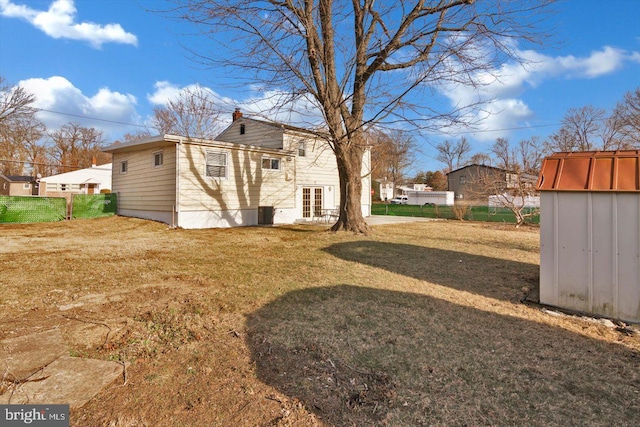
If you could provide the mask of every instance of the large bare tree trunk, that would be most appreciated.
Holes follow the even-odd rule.
[[[362,159],[364,152],[363,147],[343,144],[337,144],[335,148],[336,157],[340,180],[340,196],[339,219],[332,227],[332,231],[339,231],[341,230],[367,234],[370,230],[364,219],[362,212],[361,200],[362,196],[362,181],[361,177],[362,169]]]

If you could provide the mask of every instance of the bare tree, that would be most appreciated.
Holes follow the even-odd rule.
[[[25,114],[12,117],[5,122],[8,125],[0,127],[0,159],[12,160],[9,162],[4,162],[4,166],[0,166],[0,171],[5,174],[9,174],[16,173],[20,174],[24,173],[25,167],[30,166],[32,170],[30,171],[34,176],[41,172],[41,167],[46,161],[46,151],[44,137],[46,134],[46,126],[32,114]]]
[[[63,125],[59,130],[52,131],[49,136],[52,142],[49,152],[51,157],[60,164],[57,173],[63,173],[82,168],[86,168],[91,167],[94,157],[98,163],[108,162],[112,156],[101,151],[101,147],[104,143],[103,133],[93,128],[85,128],[74,122]]]
[[[189,137],[208,139],[214,139],[224,128],[219,120],[220,112],[210,92],[199,86],[181,91],[178,99],[169,101],[166,106],[154,108],[153,125],[163,134],[174,134]]]
[[[5,122],[13,117],[16,118],[22,117],[26,115],[32,115],[36,110],[30,106],[35,100],[35,96],[22,87],[10,85],[3,76],[0,76],[0,126],[4,126]]]
[[[519,141],[517,152],[520,158],[519,160],[520,170],[525,173],[533,175],[537,175],[540,171],[543,159],[545,154],[542,140],[538,136],[534,136],[529,139]]]
[[[508,209],[514,214],[516,221],[516,227],[520,227],[529,218],[539,215],[539,207],[532,207],[533,198],[538,195],[535,186],[535,182],[525,174],[512,172],[502,169],[489,167],[487,168],[478,168],[469,187],[473,198],[484,198],[489,200],[489,205]]]
[[[4,77],[0,76],[0,172],[6,175],[13,174],[22,174],[28,156],[24,144],[34,142],[34,137],[37,141],[41,136],[35,131],[41,129],[42,124],[35,118],[36,109],[30,106],[35,100],[35,96],[21,87],[8,84]]]
[[[523,173],[534,175],[538,174],[540,169],[542,160],[544,156],[544,151],[542,143],[539,137],[535,136],[529,139],[522,140],[515,146],[511,146],[509,142],[506,138],[498,138],[491,148],[491,152],[494,156],[495,160],[494,162],[496,166],[510,172]]]
[[[589,106],[569,109],[562,121],[562,127],[545,142],[547,152],[609,150],[623,149],[628,147],[628,143],[621,132],[622,126],[616,119],[615,114],[612,118],[608,118],[605,110]]]
[[[503,169],[512,171],[516,169],[517,165],[515,149],[510,146],[508,139],[504,138],[497,138],[496,142],[495,142],[491,148],[491,152],[496,160],[496,166]]]
[[[438,153],[436,159],[445,164],[445,172],[449,172],[463,166],[467,163],[467,158],[471,150],[471,146],[465,137],[461,137],[458,141],[454,143],[448,140],[445,141],[436,145],[436,149]]]
[[[640,148],[640,87],[632,91],[626,93],[624,97],[623,101],[619,102],[615,108],[612,117],[613,125],[618,130],[619,137],[626,148]]]
[[[491,166],[493,161],[490,155],[486,153],[477,153],[470,157],[469,163],[472,164]]]
[[[516,41],[536,42],[540,40],[534,24],[544,20],[542,13],[553,0],[476,2],[472,0],[411,1],[399,0],[394,2],[319,0],[273,0],[267,1],[239,0],[171,0],[178,5],[173,10],[176,15],[201,28],[214,44],[214,52],[193,52],[206,64],[230,68],[232,73],[291,95],[281,99],[288,105],[294,105],[289,101],[302,99],[312,102],[322,115],[328,143],[335,153],[340,179],[339,217],[332,229],[366,233],[369,229],[362,215],[361,204],[363,158],[367,149],[365,134],[372,125],[401,121],[425,128],[435,129],[464,119],[459,106],[450,111],[434,111],[426,99],[445,84],[482,84],[480,72],[493,73],[508,59],[517,59]]]
[[[393,182],[395,189],[405,177],[407,169],[412,163],[414,158],[415,142],[414,138],[410,134],[398,130],[386,131],[369,132],[369,142],[371,146],[372,174],[374,178],[383,178]]]

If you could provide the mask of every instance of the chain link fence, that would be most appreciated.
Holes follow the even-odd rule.
[[[68,218],[76,219],[83,218],[94,218],[108,216],[117,214],[117,197],[115,193],[109,194],[85,195],[74,195],[72,204],[68,207],[67,198],[60,198],[29,196],[0,196],[0,223],[29,223],[62,221]]]

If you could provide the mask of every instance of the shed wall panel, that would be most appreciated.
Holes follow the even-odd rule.
[[[592,259],[592,303],[589,309],[596,311],[600,314],[608,316],[614,316],[616,303],[615,282],[616,270],[614,260],[612,256],[616,243],[616,219],[614,207],[614,193],[592,193],[590,206],[592,219],[591,235],[592,245],[591,253]],[[589,229],[583,232],[588,233]]]
[[[542,192],[541,197],[540,230],[540,286],[539,293],[541,302],[546,304],[557,305],[557,292],[558,288],[557,277],[557,252],[558,248],[557,231],[557,216],[555,212],[557,205],[557,193],[547,192]]]
[[[560,285],[558,292],[558,305],[572,307],[577,310],[589,310],[589,292],[588,287],[589,273],[586,267],[588,263],[588,237],[587,198],[582,195],[574,193],[568,193],[563,197],[559,197],[557,201],[558,205],[558,239],[559,243],[557,264],[561,267],[558,271],[558,281]]]
[[[640,199],[637,194],[615,194],[617,206],[618,221],[618,236],[617,240],[618,246],[616,254],[617,262],[618,281],[617,285],[618,293],[618,317],[622,319],[640,321],[640,203]]]

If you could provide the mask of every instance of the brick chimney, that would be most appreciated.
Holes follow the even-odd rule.
[[[242,113],[240,110],[240,108],[236,108],[234,112],[232,114],[232,121],[234,121],[234,122],[238,119],[242,117]]]

